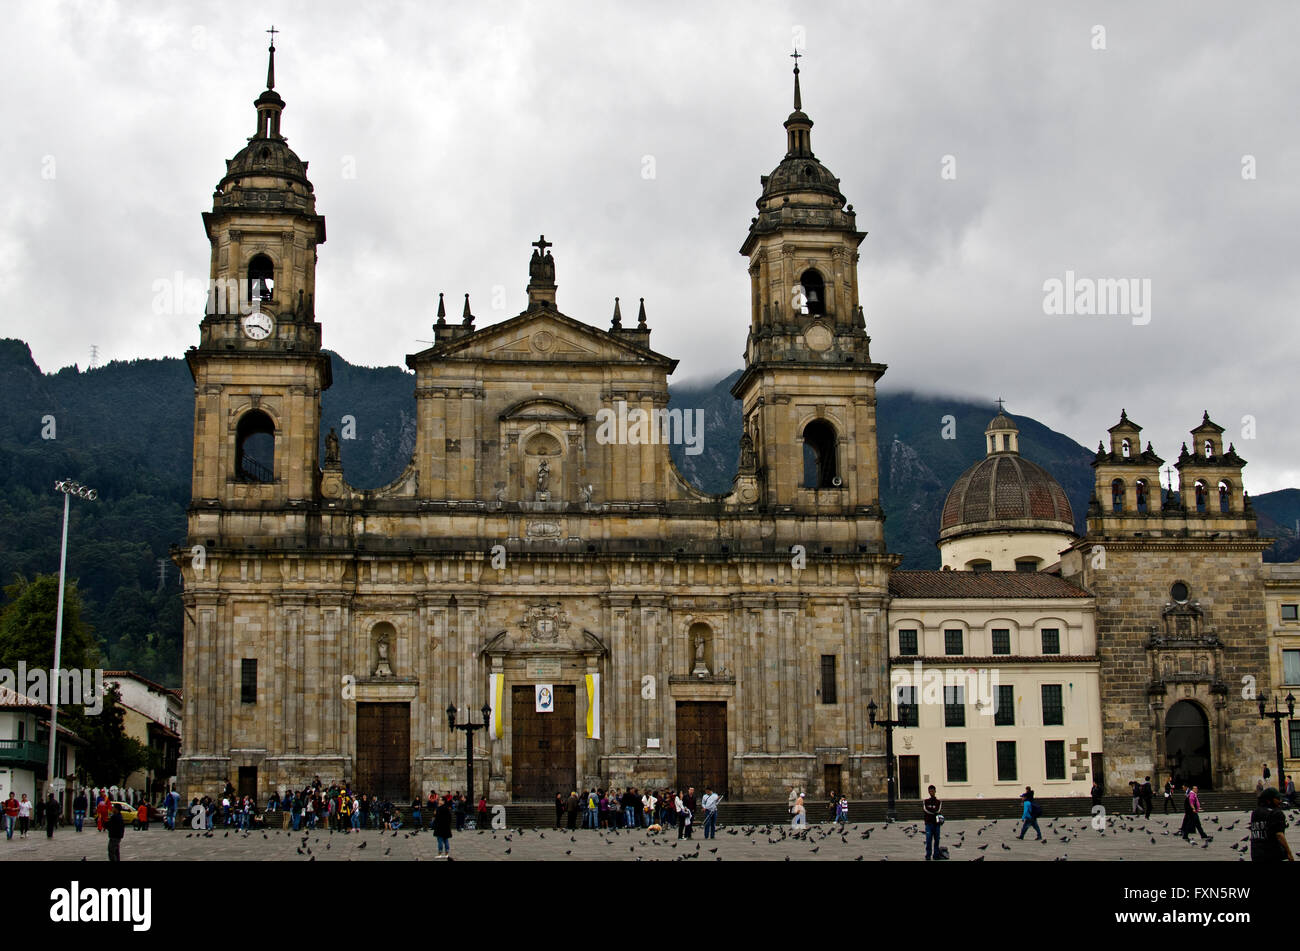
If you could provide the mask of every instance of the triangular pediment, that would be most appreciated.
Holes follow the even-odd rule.
[[[425,360],[553,362],[636,363],[661,363],[671,372],[678,362],[644,347],[636,340],[589,325],[546,307],[525,312],[513,318],[454,339],[438,343],[422,352],[408,357],[407,363],[412,366]]]

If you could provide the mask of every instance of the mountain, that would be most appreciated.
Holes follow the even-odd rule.
[[[183,539],[189,494],[193,419],[193,382],[182,358],[119,361],[84,371],[74,367],[43,374],[24,341],[0,338],[0,500],[0,582],[58,571],[63,496],[52,490],[56,480],[70,477],[98,489],[99,501],[71,500],[69,526],[69,577],[78,580],[88,623],[93,627],[112,668],[130,668],[168,685],[179,686],[182,612],[176,570],[167,559],[168,546]],[[960,400],[884,390],[879,393],[878,421],[881,488],[889,550],[903,554],[906,568],[937,568],[937,522],[948,488],[963,470],[984,455],[983,433],[992,408]],[[396,478],[410,459],[415,437],[414,377],[401,367],[361,368],[331,353],[334,384],[322,397],[323,430],[338,430],[343,468],[352,485],[373,489]],[[716,383],[673,386],[671,407],[703,410],[705,433],[702,453],[688,457],[680,445],[671,450],[682,473],[706,492],[728,492],[738,457],[740,407],[728,392],[740,371]],[[1092,487],[1091,452],[1029,417],[1017,417],[1023,454],[1051,471],[1067,491],[1080,529]],[[1282,535],[1266,560],[1295,560],[1300,554],[1295,528],[1300,516],[1300,489],[1287,489],[1253,498],[1262,533]],[[948,415],[952,417],[954,438],[943,438]]]

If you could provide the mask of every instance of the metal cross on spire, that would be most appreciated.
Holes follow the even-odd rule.
[[[269,49],[268,69],[267,80],[267,90],[274,89],[274,54],[275,50],[274,43],[274,35],[279,31],[273,26],[267,31],[271,36],[271,43]]]
[[[1001,397],[996,400],[1000,414],[1003,412],[1003,405],[1004,401]]]
[[[553,242],[547,242],[543,234],[540,236],[538,241],[532,243],[532,246],[536,247],[540,253],[544,254],[547,248],[553,246]]]
[[[790,56],[795,60],[794,73],[794,110],[797,112],[801,111],[801,94],[799,82],[799,73],[798,60],[802,55],[796,47]]]

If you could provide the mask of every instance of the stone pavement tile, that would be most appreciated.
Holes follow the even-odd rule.
[[[901,822],[886,826],[881,823],[852,823],[843,828],[826,824],[810,826],[806,835],[794,836],[788,826],[720,827],[716,839],[704,841],[697,827],[694,839],[680,842],[673,833],[651,834],[644,831],[522,830],[467,832],[452,836],[454,860],[521,861],[809,861],[916,861],[924,858],[924,831],[919,822]],[[941,843],[948,847],[952,861],[1079,861],[1238,861],[1249,854],[1238,850],[1247,843],[1248,823],[1246,813],[1201,814],[1204,828],[1214,839],[1207,846],[1195,837],[1189,844],[1176,835],[1182,815],[1108,819],[1105,831],[1094,830],[1090,817],[1040,818],[1045,842],[1034,841],[1032,829],[1023,841],[1016,838],[1021,823],[1014,819],[948,821],[943,827]],[[431,833],[364,831],[355,833],[256,831],[246,834],[216,830],[211,838],[184,828],[171,833],[157,824],[145,832],[127,830],[121,851],[124,861],[172,860],[193,861],[435,861],[436,841]],[[50,841],[42,834],[0,842],[0,861],[106,861],[107,837],[90,826],[82,834],[63,826]]]

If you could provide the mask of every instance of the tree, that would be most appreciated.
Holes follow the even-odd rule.
[[[21,660],[30,669],[38,668],[51,669],[54,665],[54,645],[57,617],[58,575],[43,573],[30,582],[21,576],[3,589],[8,601],[0,613],[0,667],[16,669]],[[82,619],[82,603],[75,580],[69,580],[65,587],[60,666],[66,669],[98,667],[101,661],[98,641],[89,625]]]
[[[69,728],[77,731],[86,744],[79,753],[77,761],[92,784],[99,786],[123,785],[129,775],[137,770],[153,765],[156,758],[144,744],[126,735],[124,725],[124,709],[120,703],[120,691],[114,683],[106,685],[102,711],[97,716],[80,712],[70,717]]]

